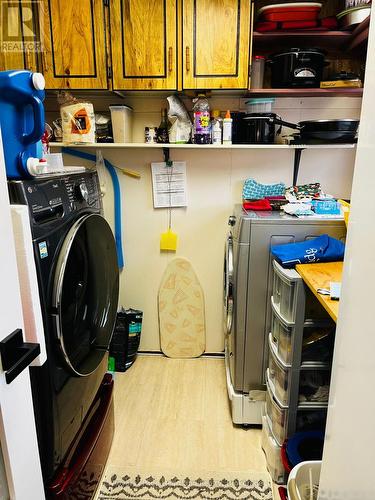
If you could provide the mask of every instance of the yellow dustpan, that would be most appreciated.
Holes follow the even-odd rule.
[[[176,251],[177,247],[177,234],[172,231],[170,227],[166,232],[162,233],[160,239],[160,250],[165,251]]]

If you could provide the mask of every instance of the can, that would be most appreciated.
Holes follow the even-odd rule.
[[[145,143],[157,143],[157,127],[145,127]]]

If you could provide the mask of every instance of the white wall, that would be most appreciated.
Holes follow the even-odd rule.
[[[319,500],[373,500],[375,496],[374,466],[375,460],[375,397],[373,388],[375,369],[374,300],[375,262],[372,250],[375,245],[373,190],[375,183],[374,157],[375,151],[375,16],[371,20],[362,117],[353,184],[350,218],[348,230],[339,314],[337,325],[325,443],[321,476]]]
[[[188,258],[192,263],[204,289],[206,306],[207,352],[223,351],[222,325],[222,274],[224,243],[228,218],[235,203],[240,203],[243,182],[248,176],[267,183],[282,181],[288,185],[292,183],[293,153],[287,150],[225,150],[221,151],[171,150],[171,159],[187,161],[189,206],[185,209],[174,209],[172,217],[173,229],[179,234],[179,245],[176,255]],[[157,306],[157,294],[160,281],[167,263],[174,255],[159,254],[159,235],[167,228],[167,210],[153,210],[150,170],[150,161],[162,161],[162,150],[105,150],[105,157],[120,167],[127,167],[139,172],[142,177],[139,181],[119,174],[123,198],[123,231],[126,267],[122,273],[120,298],[122,306],[139,308],[144,311],[144,324],[141,348],[145,350],[159,350]],[[324,189],[333,195],[346,198],[350,196],[355,152],[350,150],[310,151],[303,152],[299,179],[300,183],[320,181]],[[298,99],[283,98],[277,100],[273,110],[289,121],[323,118],[359,118],[360,98],[310,98]],[[134,142],[144,142],[144,126],[158,126],[160,119],[160,109],[166,102],[159,97],[137,97],[126,98],[124,102],[134,107]],[[219,96],[211,97],[211,107],[223,110],[229,109],[233,110],[244,109],[246,99]],[[106,215],[111,221],[113,212],[109,177],[107,178],[108,194],[104,197]],[[107,98],[94,98],[95,110],[104,109],[116,99]],[[54,102],[48,102],[47,109],[56,109]],[[77,164],[78,160],[69,160],[66,164]]]

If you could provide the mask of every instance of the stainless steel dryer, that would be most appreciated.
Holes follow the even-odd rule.
[[[346,233],[344,221],[335,219],[300,219],[278,212],[260,212],[246,211],[238,204],[229,220],[230,229],[226,241],[224,265],[224,315],[225,355],[227,375],[227,387],[232,409],[232,421],[237,424],[261,424],[261,411],[266,391],[264,374],[268,360],[268,352],[266,339],[270,330],[270,298],[272,291],[272,258],[270,252],[271,246],[284,243],[302,241],[325,233],[338,239],[344,239]]]

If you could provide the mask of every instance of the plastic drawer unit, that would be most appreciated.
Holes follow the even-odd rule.
[[[298,404],[305,403],[327,403],[328,399],[330,379],[330,368],[322,364],[320,367],[310,368],[301,367],[299,378]],[[270,337],[269,341],[270,347],[270,352],[268,376],[268,381],[276,399],[282,407],[287,407],[294,402],[290,400],[290,388],[292,381],[292,370],[282,365],[279,359],[277,359],[277,353],[276,348]]]
[[[294,416],[292,411],[286,408],[281,408],[273,398],[270,388],[269,387],[266,396],[266,416],[269,427],[277,443],[281,446],[287,437],[288,435],[288,428],[291,427],[295,428],[295,432],[315,430],[323,430],[325,426],[327,414],[327,408],[316,408],[312,409],[303,407],[298,409],[295,417],[295,421],[293,421]]]
[[[285,484],[286,479],[285,472],[281,457],[281,448],[273,436],[269,427],[266,416],[262,416],[262,431],[261,446],[265,454],[267,463],[267,467],[273,481],[278,484]]]

